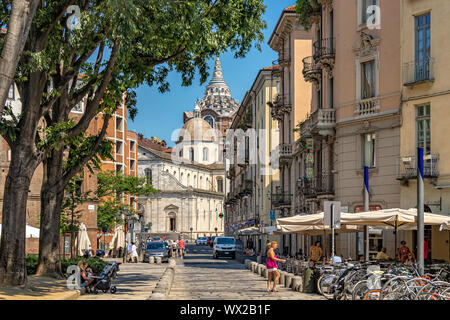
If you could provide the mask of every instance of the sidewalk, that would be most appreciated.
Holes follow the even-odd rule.
[[[53,278],[43,277],[28,276],[28,283],[26,288],[8,287],[0,287],[0,300],[76,300],[80,295],[80,290],[69,290],[66,286],[66,280],[58,280]]]

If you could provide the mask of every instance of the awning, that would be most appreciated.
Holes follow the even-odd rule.
[[[252,235],[256,235],[261,234],[259,228],[255,227],[248,227],[250,228],[241,229],[236,231],[236,234],[239,235],[247,236]]]
[[[40,229],[38,228],[33,227],[29,225],[26,225],[26,238],[39,238],[40,233]],[[2,226],[0,223],[0,236],[1,234]]]

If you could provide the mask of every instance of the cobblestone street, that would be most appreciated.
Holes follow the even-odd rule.
[[[176,258],[177,265],[174,282],[168,298],[170,300],[241,300],[247,299],[252,300],[323,300],[324,298],[320,295],[295,292],[283,286],[278,286],[279,293],[266,293],[266,279],[247,270],[244,265],[234,260],[228,258],[212,259],[212,250],[205,246],[188,246],[188,253],[184,259]]]

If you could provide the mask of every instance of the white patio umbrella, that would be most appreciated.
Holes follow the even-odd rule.
[[[116,252],[122,248],[123,250],[124,242],[124,237],[123,226],[121,225],[117,225],[115,229],[115,232],[113,237],[110,243],[110,249],[112,249]]]
[[[277,230],[273,234],[287,234],[291,233],[311,235],[317,235],[330,234],[332,229],[326,228],[322,225],[311,226],[301,225],[287,225],[277,224]],[[358,226],[346,225],[342,225],[340,229],[335,229],[335,233],[343,233],[362,232]]]
[[[26,238],[39,238],[40,230],[39,228],[31,227],[33,226],[26,225]],[[1,234],[2,226],[0,223],[0,236]]]
[[[239,235],[244,235],[242,236],[251,235],[255,235],[260,234],[260,232],[259,228],[255,227],[250,227],[248,228],[242,229],[237,231],[236,233]]]
[[[78,253],[80,256],[84,255],[85,251],[91,249],[91,243],[88,236],[87,229],[84,223],[81,223],[78,231],[76,244]]]

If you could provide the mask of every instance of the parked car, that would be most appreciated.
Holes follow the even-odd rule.
[[[199,245],[207,245],[207,238],[205,237],[199,237],[198,239],[197,237],[196,244]]]
[[[170,251],[168,246],[163,242],[159,241],[154,241],[150,242],[147,242],[144,256],[143,260],[144,262],[148,262],[150,257],[152,256],[156,259],[157,257],[161,257],[162,262],[168,262],[168,260],[171,255],[171,251]]]
[[[216,237],[214,241],[213,248],[213,258],[217,259],[218,258],[222,256],[223,257],[227,256],[231,257],[235,259],[236,246],[235,239],[231,237]]]
[[[154,236],[153,241],[159,241],[162,239],[159,237],[155,237]]]
[[[216,237],[217,236],[212,236],[211,239],[210,244],[209,242],[210,247],[213,247],[214,241]]]

